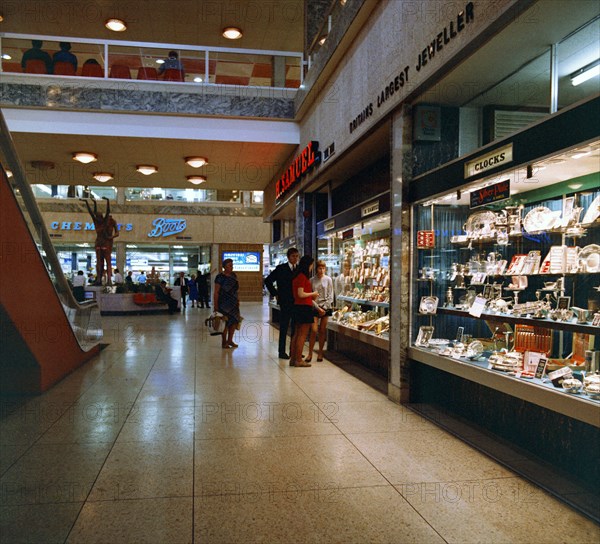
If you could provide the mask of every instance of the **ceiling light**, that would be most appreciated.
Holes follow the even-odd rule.
[[[97,155],[93,153],[85,152],[76,152],[74,153],[73,154],[73,159],[78,161],[84,164],[87,164],[93,162],[97,160]]]
[[[236,27],[228,27],[224,29],[222,34],[225,38],[233,40],[238,39],[242,37],[242,30]]]
[[[204,176],[195,175],[193,176],[187,176],[187,180],[191,183],[195,185],[199,185],[207,181],[207,178]]]
[[[323,35],[319,40],[318,43],[321,47],[324,44],[327,38],[327,35]]]
[[[570,183],[569,182],[568,187],[574,190],[576,190],[582,187],[583,184],[581,183]]]
[[[192,80],[195,82],[199,83],[203,81],[201,77],[196,77]]]
[[[2,55],[2,59],[5,60],[11,60],[12,58],[9,54],[5,53],[3,54]]]
[[[598,59],[570,75],[572,85],[576,86],[600,74],[600,59]]]
[[[105,23],[105,27],[112,31],[119,32],[125,31],[127,28],[126,23],[122,20],[115,18],[110,18],[112,19],[108,19]]]
[[[155,173],[159,170],[156,166],[152,165],[136,165],[136,171],[145,175],[150,175]]]
[[[155,62],[158,64],[164,64],[165,62],[165,60],[163,59],[157,59]]]
[[[578,159],[591,154],[591,151],[580,151],[580,152],[573,154],[572,157],[574,159]]]
[[[5,172],[6,172],[6,176],[9,178],[11,178],[13,175],[12,171],[8,169],[6,169]]]
[[[93,174],[93,178],[98,181],[102,183],[108,182],[109,181],[113,179],[113,174],[105,172],[97,172]]]
[[[200,157],[185,157],[185,162],[190,166],[194,168],[198,168],[204,165],[208,162],[206,158]]]

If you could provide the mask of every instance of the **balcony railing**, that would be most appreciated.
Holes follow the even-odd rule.
[[[24,73],[36,77],[51,75],[66,77],[89,77],[99,79],[121,79],[148,80],[158,83],[172,83],[200,85],[231,85],[249,87],[266,87],[286,89],[297,89],[303,82],[303,54],[298,52],[206,47],[177,44],[163,44],[36,35],[5,33],[0,33],[0,70],[5,73]],[[74,70],[64,64],[44,67],[44,63],[22,63],[24,53],[32,48],[32,40],[43,41],[42,49],[52,57],[55,52],[60,51],[60,42],[68,42],[71,46],[70,52],[77,58],[77,66]],[[184,69],[178,73],[166,70],[161,74],[160,65],[167,58],[170,51],[176,51]]]

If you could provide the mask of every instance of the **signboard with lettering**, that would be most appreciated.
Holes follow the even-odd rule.
[[[232,259],[234,272],[260,272],[260,252],[223,252],[222,256],[223,260],[228,259]]]
[[[148,237],[152,238],[157,237],[168,237],[183,232],[187,226],[187,221],[184,219],[177,219],[157,218],[152,223],[153,229],[148,233]]]
[[[498,202],[510,198],[510,180],[506,180],[496,184],[473,191],[470,194],[470,207],[474,208],[488,204]]]
[[[370,215],[379,211],[379,201],[377,201],[362,207],[361,210],[361,217],[366,217],[364,216]]]
[[[324,230],[327,231],[331,230],[335,228],[335,219],[331,219],[333,220],[327,221],[324,225]]]
[[[285,171],[281,177],[276,183],[276,199],[278,200],[286,193],[312,168],[321,161],[321,154],[319,151],[319,143],[316,141],[311,141],[304,149],[292,162]]]
[[[464,177],[467,178],[478,175],[485,172],[512,162],[513,158],[513,144],[511,143],[487,154],[479,157],[471,161],[466,162],[464,166]]]

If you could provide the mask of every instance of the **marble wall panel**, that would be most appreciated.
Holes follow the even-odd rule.
[[[261,118],[294,119],[293,92],[289,97],[266,93],[235,86],[216,92],[207,93],[175,91],[173,89],[151,90],[136,81],[116,83],[102,81],[74,83],[52,82],[37,84],[19,83],[17,76],[11,76],[12,82],[3,83],[0,87],[0,106],[41,107],[61,109],[95,111],[173,113],[196,115],[210,115]]]

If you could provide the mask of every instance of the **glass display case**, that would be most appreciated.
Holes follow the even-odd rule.
[[[413,260],[414,264],[412,341],[411,358],[479,380],[506,392],[597,426],[598,411],[586,411],[585,406],[600,404],[600,186],[598,172],[556,183],[532,184],[533,190],[511,190],[511,180],[486,179],[414,206]],[[473,374],[475,367],[496,375]],[[500,194],[501,201],[493,201]]]
[[[327,272],[334,280],[335,302],[335,310],[328,324],[330,329],[343,334],[349,334],[386,350],[389,350],[389,308],[390,286],[389,264],[390,252],[390,215],[387,213],[323,236],[318,241],[318,258],[328,264]]]

